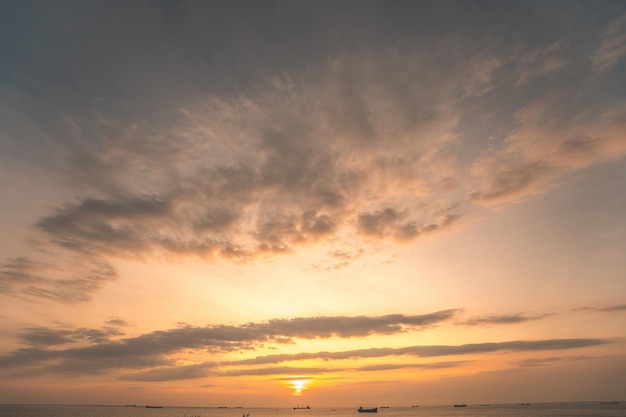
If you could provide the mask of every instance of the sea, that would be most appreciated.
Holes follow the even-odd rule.
[[[379,408],[377,413],[357,413],[357,407],[347,408],[315,408],[300,410],[289,408],[272,408],[212,407],[179,407],[147,408],[143,406],[79,405],[36,405],[0,404],[0,417],[358,417],[527,417],[626,417],[626,401],[618,402],[584,402],[550,403],[496,404],[468,404],[464,407],[453,407],[455,405],[398,407]]]

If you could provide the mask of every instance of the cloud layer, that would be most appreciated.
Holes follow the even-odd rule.
[[[447,231],[470,218],[476,204],[504,206],[547,191],[577,170],[622,157],[626,152],[626,104],[620,96],[594,97],[601,82],[592,72],[610,72],[624,55],[618,46],[624,30],[624,15],[613,20],[588,48],[588,57],[577,56],[565,38],[539,48],[521,44],[509,49],[495,33],[474,39],[450,35],[431,45],[422,42],[380,50],[343,53],[327,61],[313,76],[275,78],[233,96],[208,96],[199,104],[179,109],[177,121],[161,129],[144,122],[126,123],[99,115],[72,122],[67,131],[72,145],[64,148],[64,179],[77,196],[35,222],[41,255],[4,260],[0,273],[0,284],[5,294],[80,303],[118,274],[110,262],[115,258],[176,257],[197,256],[207,259],[243,262],[298,251],[310,245],[332,245],[339,254],[345,242],[408,242],[438,232]],[[582,66],[578,90],[566,89],[554,80],[575,66]],[[509,94],[516,105],[503,112],[500,96]],[[491,139],[485,142],[478,119],[491,131]],[[77,259],[82,260],[69,276],[62,272]],[[346,267],[352,259],[346,257],[337,267]]]
[[[303,374],[311,375],[341,372],[367,371],[371,372],[394,369],[438,369],[464,366],[469,360],[457,360],[442,362],[389,362],[355,367],[344,362],[363,359],[403,357],[428,358],[469,356],[472,362],[479,355],[491,353],[557,351],[605,345],[612,342],[606,338],[523,340],[456,345],[410,346],[395,348],[370,348],[342,351],[327,351],[264,355],[249,359],[228,360],[216,359],[223,353],[254,350],[265,345],[295,344],[298,339],[362,338],[420,331],[449,321],[458,313],[454,309],[427,314],[410,316],[399,314],[374,317],[319,317],[272,320],[260,323],[248,323],[240,326],[224,325],[197,327],[186,325],[178,328],[148,333],[126,338],[121,330],[127,323],[118,321],[101,329],[44,328],[38,327],[24,328],[18,336],[24,346],[0,358],[0,368],[16,377],[25,377],[40,374],[53,373],[57,375],[88,375],[115,372],[121,380],[160,381],[226,376]],[[196,352],[197,358],[216,357],[214,361],[198,360],[191,364],[176,359],[183,352]],[[328,366],[289,366],[289,362],[312,361],[321,361]]]

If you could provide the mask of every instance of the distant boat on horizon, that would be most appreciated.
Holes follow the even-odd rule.
[[[357,411],[360,413],[377,413],[378,409],[376,408],[370,408],[366,409],[362,407],[358,407],[360,408]]]
[[[146,405],[145,408],[163,408],[163,406],[154,406]]]
[[[306,406],[299,406],[293,407],[294,410],[303,409],[310,409],[310,406],[308,405]]]
[[[464,403],[462,404],[454,404],[454,407],[460,408],[464,407],[466,407],[468,406]]]

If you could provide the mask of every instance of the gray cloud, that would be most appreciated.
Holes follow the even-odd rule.
[[[325,317],[277,319],[262,323],[250,323],[238,326],[223,325],[203,327],[184,326],[174,329],[158,331],[120,340],[108,340],[113,336],[121,336],[120,332],[112,327],[104,330],[82,329],[69,330],[33,328],[25,329],[20,335],[21,339],[29,345],[44,346],[58,346],[80,340],[91,341],[93,345],[52,350],[37,348],[22,348],[0,358],[0,367],[7,367],[48,364],[43,368],[60,372],[100,372],[104,370],[128,367],[139,368],[149,365],[171,365],[171,361],[164,356],[186,349],[200,349],[215,353],[254,349],[264,343],[284,344],[290,342],[292,338],[303,338],[307,339],[337,337],[364,337],[376,334],[388,335],[430,327],[454,317],[455,310],[445,310],[433,313],[413,316],[397,314],[373,317]]]
[[[127,321],[120,318],[112,318],[108,320],[105,323],[111,326],[118,326],[116,327],[123,326],[130,326],[128,325],[132,324]]]
[[[564,358],[558,357],[550,357],[548,358],[530,358],[517,362],[517,366],[518,365],[522,367],[532,367],[547,366],[555,362],[561,361]]]
[[[148,381],[158,381],[199,378],[210,376],[269,375],[289,373],[296,374],[316,374],[329,372],[330,368],[309,368],[284,366],[248,369],[249,365],[264,365],[311,359],[328,361],[395,356],[435,357],[484,354],[498,352],[527,352],[571,349],[596,346],[610,343],[603,339],[563,339],[470,344],[455,346],[412,346],[400,348],[372,348],[347,351],[268,355],[244,360],[179,365],[170,355],[183,351],[218,353],[252,350],[262,345],[279,345],[297,338],[308,339],[338,337],[345,338],[395,334],[423,329],[450,319],[455,315],[455,309],[427,314],[410,316],[398,314],[374,317],[320,317],[272,320],[261,323],[249,323],[238,326],[223,325],[202,327],[183,326],[175,329],[153,332],[129,338],[120,338],[123,334],[113,327],[106,327],[102,329],[68,328],[47,329],[38,327],[24,329],[18,336],[28,346],[0,357],[0,367],[12,371],[14,376],[23,377],[44,373],[65,374],[99,374],[113,370],[122,371],[121,379]],[[350,369],[365,371],[405,368],[432,368],[462,366],[464,360],[429,364],[387,364]],[[139,370],[134,373],[126,373],[132,370]]]
[[[37,347],[61,345],[67,344],[83,340],[95,343],[102,343],[107,342],[113,337],[123,336],[123,333],[114,328],[95,329],[81,328],[69,330],[63,329],[53,329],[41,327],[24,328],[17,336],[26,344]]]
[[[41,272],[51,268],[51,265],[36,261],[27,257],[19,257],[17,258],[8,259],[0,265],[0,288],[3,293],[8,293],[13,292],[15,287],[22,285],[42,282],[46,279],[41,275]]]
[[[351,369],[357,371],[380,371],[402,369],[440,369],[460,367],[472,361],[447,361],[445,362],[440,362],[420,364],[411,363],[399,364],[384,364],[370,365]]]
[[[461,324],[469,326],[482,325],[505,324],[513,324],[526,322],[531,321],[540,320],[551,316],[551,314],[544,314],[529,316],[522,313],[516,313],[518,314],[500,315],[492,315],[488,316],[471,318],[460,322]]]
[[[513,200],[522,197],[536,193],[535,190],[537,186],[555,177],[554,169],[541,162],[528,162],[516,166],[512,165],[507,166],[492,172],[488,179],[489,183],[484,183],[482,191],[477,191],[470,194],[470,199],[473,201],[489,203]]]
[[[516,341],[492,343],[469,344],[456,346],[413,346],[401,348],[375,348],[336,352],[324,352],[289,354],[268,355],[244,360],[228,362],[227,364],[246,365],[276,363],[291,361],[312,359],[331,360],[336,360],[362,358],[375,358],[389,356],[403,356],[432,357],[456,355],[483,354],[487,353],[511,351],[536,351],[570,349],[608,344],[609,340],[599,339],[554,339],[550,340],[528,341]]]
[[[219,376],[245,376],[254,375],[258,376],[267,375],[292,374],[321,374],[334,371],[336,369],[329,367],[294,367],[284,366],[282,367],[274,367],[250,369],[243,369],[223,371],[219,372]]]
[[[72,251],[58,252],[41,254],[46,261],[35,260],[31,258],[22,257],[8,260],[2,264],[0,271],[0,288],[3,294],[21,297],[28,297],[43,298],[65,303],[75,303],[89,301],[92,293],[102,287],[106,282],[117,279],[117,272],[110,263],[99,257],[88,254],[80,256]]]
[[[154,196],[146,196],[141,198],[135,197],[108,201],[96,199],[86,199],[75,205],[69,205],[61,209],[55,214],[41,220],[36,224],[39,228],[52,236],[55,242],[64,247],[80,251],[91,251],[99,253],[107,253],[109,247],[118,252],[144,251],[150,240],[150,235],[140,226],[146,226],[154,220],[164,220],[171,211],[171,203]]]
[[[605,312],[615,312],[626,311],[626,305],[617,305],[613,306],[600,308],[595,309],[598,311]]]
[[[182,366],[177,366],[151,369],[147,371],[130,374],[121,376],[119,379],[123,380],[142,381],[166,381],[203,378],[211,374],[211,370],[217,365],[205,362],[198,364]]]
[[[407,219],[407,214],[399,212],[392,208],[387,208],[370,213],[363,213],[358,216],[358,228],[359,232],[367,236],[379,237],[392,236],[398,240],[411,240],[421,235],[438,231],[449,227],[463,216],[456,214],[447,214],[443,216],[435,223],[423,225],[419,225],[414,221]]]
[[[370,365],[359,367],[275,367],[246,369],[218,372],[217,375],[222,376],[237,376],[260,375],[295,374],[307,374],[309,375],[322,374],[330,372],[372,372],[401,369],[440,369],[458,367],[470,362],[468,361],[449,361],[445,362],[418,364],[413,363],[397,364],[384,364]]]
[[[626,311],[626,305],[613,305],[615,306],[599,307],[593,307],[589,306],[577,308],[572,311],[583,311],[604,312],[617,312]]]

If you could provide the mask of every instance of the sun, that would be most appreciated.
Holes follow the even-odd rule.
[[[300,396],[305,389],[307,389],[308,384],[309,385],[310,381],[306,379],[297,379],[295,380],[291,380],[289,384],[290,386],[293,390],[293,395],[296,396]]]

